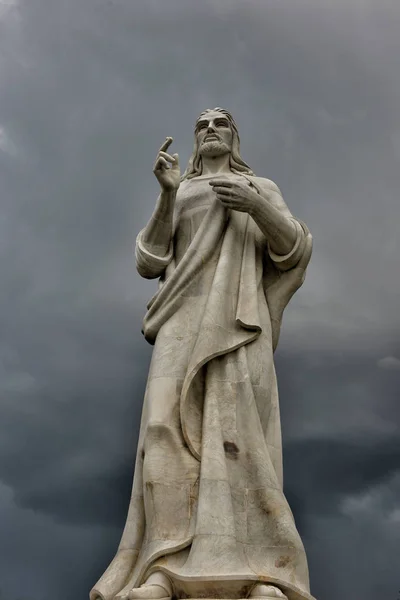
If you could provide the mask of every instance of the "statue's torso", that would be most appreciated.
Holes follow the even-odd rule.
[[[225,173],[222,175],[213,175],[199,176],[192,179],[184,180],[179,188],[176,200],[175,221],[174,254],[176,262],[179,262],[200,226],[203,219],[209,207],[215,198],[215,194],[210,185],[210,181],[219,177],[227,178],[241,182],[245,179],[241,176],[233,173]]]

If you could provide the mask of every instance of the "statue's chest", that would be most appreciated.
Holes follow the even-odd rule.
[[[196,211],[207,210],[212,202],[215,195],[209,183],[209,178],[204,180],[192,181],[179,190],[179,195],[177,199],[179,207],[179,213],[180,217],[184,218]]]
[[[177,218],[180,226],[190,222],[193,227],[198,228],[209,207],[215,198],[215,193],[210,185],[210,181],[218,176],[214,175],[213,176],[201,177],[195,178],[184,183],[181,187],[178,193],[177,204]],[[229,178],[240,182],[241,177],[234,175]]]
[[[215,197],[211,187],[207,181],[197,181],[181,187],[177,200],[177,211],[175,217],[176,221],[175,226],[175,238],[182,252],[182,250],[190,243],[201,224],[209,208]]]

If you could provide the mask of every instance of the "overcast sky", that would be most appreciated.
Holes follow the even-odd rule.
[[[191,153],[193,124],[200,111],[220,105],[232,111],[240,130],[243,158],[257,174],[275,180],[293,213],[308,224],[314,238],[314,252],[305,283],[288,307],[276,357],[283,425],[285,488],[308,553],[312,591],[318,600],[398,600],[400,587],[400,247],[400,0],[0,0],[0,597],[9,600],[82,600],[114,556],[125,521],[133,472],[139,418],[151,351],[140,332],[147,299],[155,292],[156,283],[142,280],[135,271],[132,248],[137,234],[151,215],[159,188],[151,170],[157,150],[167,135],[174,136],[173,150],[185,165]]]

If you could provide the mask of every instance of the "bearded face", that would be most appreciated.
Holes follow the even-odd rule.
[[[245,163],[240,155],[240,141],[238,132],[232,117],[229,112],[217,107],[216,109],[208,109],[201,114],[196,122],[195,131],[195,145],[187,167],[182,177],[182,180],[199,176],[202,172],[203,165],[205,160],[212,160],[224,155],[229,155],[229,163],[231,172],[246,173],[253,176],[254,174],[250,167]]]
[[[196,135],[199,152],[201,156],[214,157],[220,156],[231,152],[232,146],[233,133],[228,118],[216,111],[210,111],[201,117],[196,124]]]

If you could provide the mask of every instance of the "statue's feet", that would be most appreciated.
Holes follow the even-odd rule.
[[[147,579],[145,583],[138,588],[134,588],[128,593],[127,599],[132,600],[171,600],[172,594],[172,586],[167,576],[160,572],[155,572]]]
[[[279,598],[283,600],[288,600],[286,595],[277,587],[269,584],[257,584],[252,590],[250,594],[249,598],[254,599],[272,600],[276,598]]]

